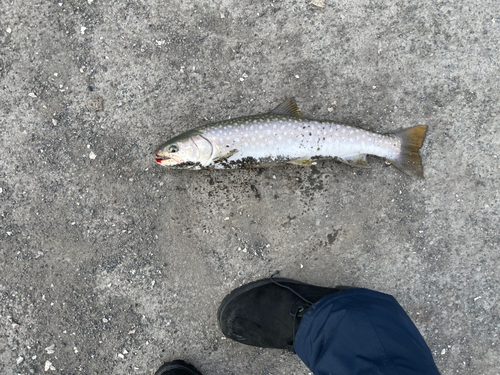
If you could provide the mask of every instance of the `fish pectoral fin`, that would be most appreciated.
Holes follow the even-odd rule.
[[[356,155],[358,156],[349,157],[339,158],[340,161],[349,165],[353,167],[362,168],[370,168],[370,166],[367,161],[366,156],[366,154]]]
[[[227,154],[220,157],[214,159],[213,161],[215,162],[223,160],[228,158],[237,153],[239,151],[236,149],[230,150]]]
[[[294,98],[293,97],[288,99],[271,111],[271,113],[285,115],[291,115],[300,117],[302,116]]]
[[[289,163],[298,165],[307,166],[313,165],[313,161],[310,159],[304,158],[300,158],[302,159],[298,159],[290,160]]]

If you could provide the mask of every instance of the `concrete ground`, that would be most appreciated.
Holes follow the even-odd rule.
[[[306,374],[311,373],[293,353],[247,347],[224,338],[217,325],[216,312],[222,298],[238,285],[281,271],[281,276],[325,286],[350,285],[371,288],[394,295],[410,315],[428,343],[442,374],[499,374],[500,362],[499,253],[500,113],[500,4],[496,0],[422,1],[327,1],[322,9],[306,1],[152,0],[131,1],[75,0],[38,1],[0,0],[0,374],[150,374],[165,361],[179,358],[192,362],[205,374]],[[424,123],[430,127],[422,151],[425,180],[410,178],[378,158],[370,158],[371,169],[359,170],[333,162],[322,162],[312,168],[289,165],[270,169],[227,171],[171,171],[154,163],[153,148],[173,135],[211,121],[265,112],[293,95],[305,116],[387,132]]]

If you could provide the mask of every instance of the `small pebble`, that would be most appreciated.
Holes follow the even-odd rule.
[[[99,112],[104,110],[104,101],[102,97],[101,96],[97,96],[92,98],[88,101],[87,105],[90,110],[95,112]]]
[[[315,6],[319,8],[324,8],[325,6],[325,0],[311,0],[310,3],[310,4]]]
[[[47,360],[45,363],[45,371],[48,371],[50,369],[51,371],[55,371],[56,370],[55,368],[50,361]]]

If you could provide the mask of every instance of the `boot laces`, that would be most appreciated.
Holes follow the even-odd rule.
[[[308,304],[311,305],[314,303],[308,300],[297,292],[291,288],[278,282],[275,279],[274,281],[274,276],[278,275],[280,272],[281,271],[276,271],[270,278],[273,283],[277,285],[290,291],[297,296],[302,300]]]
[[[273,278],[280,273],[280,271],[276,271],[270,278],[272,282],[280,287],[288,290],[298,297],[303,301],[304,301],[308,308],[309,307],[314,304],[313,303],[301,295],[290,287],[289,287],[278,282]],[[293,342],[295,342],[295,334],[297,330],[297,323],[299,314],[303,311],[304,311],[304,307],[303,306],[299,306],[295,311],[295,312],[290,311],[290,314],[294,317],[293,324],[293,330],[292,334]]]

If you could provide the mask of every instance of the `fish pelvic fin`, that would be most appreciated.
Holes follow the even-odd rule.
[[[297,165],[308,166],[310,166],[314,164],[314,163],[311,159],[307,158],[302,158],[300,159],[294,159],[289,161],[289,163]]]
[[[288,99],[271,111],[271,113],[285,115],[291,115],[300,117],[302,116],[294,98],[293,97]]]
[[[389,159],[398,169],[411,176],[419,178],[424,178],[422,162],[419,154],[419,150],[422,146],[426,134],[427,126],[421,125],[423,126],[417,126],[401,130],[394,135],[401,140],[401,150],[399,155],[393,160]]]

